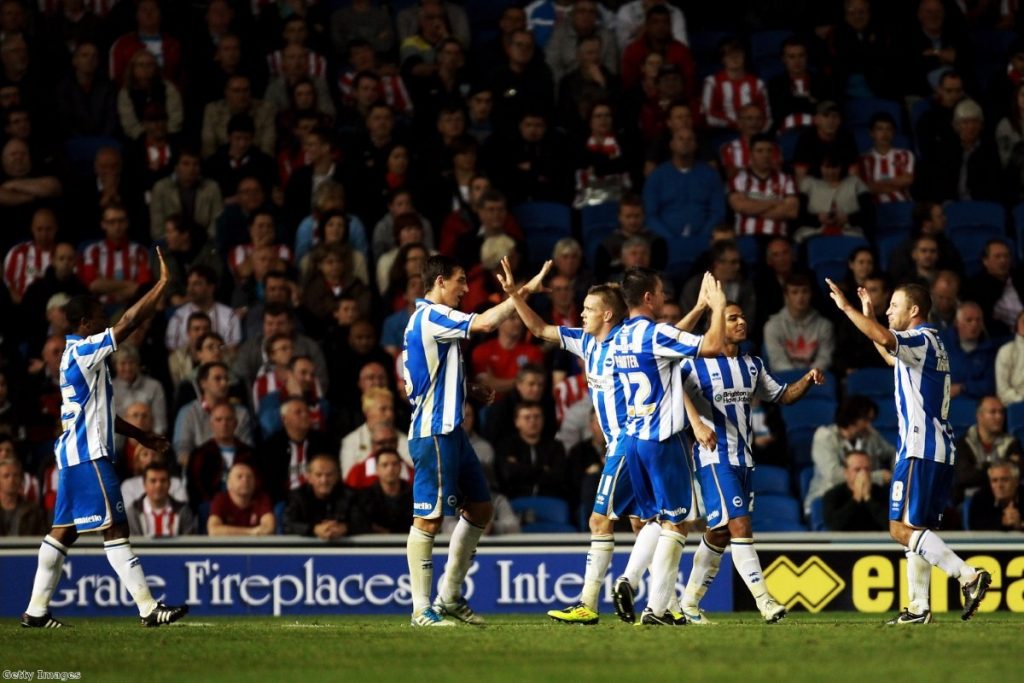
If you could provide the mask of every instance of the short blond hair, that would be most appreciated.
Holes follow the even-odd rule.
[[[382,387],[371,387],[362,393],[361,406],[365,412],[371,406],[376,404],[383,403],[391,404],[393,401],[393,393],[389,389]]]

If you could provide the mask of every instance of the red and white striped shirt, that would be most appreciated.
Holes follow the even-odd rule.
[[[345,480],[345,485],[350,488],[355,489],[363,489],[368,488],[378,481],[379,477],[376,468],[377,461],[375,455],[372,454],[351,468]],[[410,482],[414,479],[414,469],[402,460],[400,463],[400,478],[405,481]]]
[[[118,4],[121,0],[84,0],[84,7],[98,17],[103,18],[110,12],[112,8]],[[39,8],[42,13],[52,15],[63,12],[63,0],[39,0]]]
[[[755,76],[748,74],[739,79],[729,79],[724,70],[705,78],[702,96],[701,112],[707,124],[712,127],[736,129],[739,109],[748,104],[754,104],[759,106],[765,114],[765,131],[771,128],[771,113],[765,83]]]
[[[139,519],[143,535],[152,538],[161,538],[172,537],[180,535],[180,517],[174,510],[169,501],[163,508],[158,510],[153,508],[148,497],[143,498],[142,511]]]
[[[54,248],[47,250],[40,249],[33,241],[26,241],[13,246],[5,257],[3,265],[3,280],[12,294],[16,294],[19,299],[31,283],[41,278],[52,259]]]
[[[270,394],[276,392],[287,394],[286,389],[278,379],[276,372],[271,365],[267,364],[259,372],[253,386],[253,401],[254,411],[258,415],[263,400]],[[322,408],[323,392],[318,380],[314,380],[314,387],[311,396],[305,396],[311,423],[311,429],[321,431],[326,429],[326,424],[324,412]]]
[[[730,191],[742,194],[748,198],[757,200],[782,199],[796,195],[795,185],[791,177],[780,171],[774,171],[763,179],[747,168],[740,171],[730,183]],[[737,212],[735,226],[737,235],[748,235],[787,236],[787,225],[785,221],[757,216],[744,215]]]
[[[82,258],[81,279],[88,286],[98,278],[131,281],[141,284],[148,282],[151,278],[149,255],[148,250],[139,244],[127,241],[117,246],[108,240],[102,240],[86,246]]]
[[[307,74],[312,77],[320,77],[325,76],[327,66],[326,59],[322,56],[310,50],[308,51]],[[267,55],[267,62],[269,74],[272,76],[281,74],[283,65],[283,50],[279,49]]]
[[[589,396],[589,391],[585,372],[581,372],[576,375],[568,377],[554,386],[553,390],[555,401],[555,407],[556,421],[561,424],[566,411],[573,405],[579,401],[585,399]]]
[[[289,477],[289,490],[293,490],[299,488],[307,482],[306,475],[306,468],[308,444],[306,441],[300,442],[289,441],[290,448]]]
[[[750,150],[748,141],[743,138],[739,138],[722,146],[719,153],[722,166],[728,178],[750,165]],[[782,160],[778,145],[775,145],[773,153],[773,162],[776,167],[781,167]]]
[[[160,144],[146,144],[146,156],[147,166],[150,171],[158,172],[167,168],[171,165],[172,151],[168,144],[164,143]]]
[[[915,156],[910,150],[892,148],[887,153],[883,154],[874,149],[862,155],[860,159],[860,167],[862,178],[867,182],[875,182],[892,179],[899,176],[906,175],[913,176],[915,168]],[[878,203],[903,202],[912,200],[908,191],[886,192],[875,194],[874,198]]]
[[[380,93],[383,100],[395,113],[411,114],[413,110],[413,104],[408,92],[400,75],[378,75],[380,86]],[[356,75],[356,71],[347,71],[338,78],[338,86],[346,104],[353,104],[353,82]]]
[[[243,245],[238,245],[232,249],[229,255],[228,264],[232,274],[237,275],[238,269],[246,260],[250,258],[255,247],[251,244],[245,244]],[[277,248],[277,255],[281,260],[290,265],[292,261],[292,253],[290,248],[285,245],[275,245]]]

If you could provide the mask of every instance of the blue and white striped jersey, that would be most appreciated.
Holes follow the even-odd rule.
[[[584,360],[589,390],[596,413],[607,443],[613,443],[626,423],[627,416],[625,395],[619,377],[614,368],[612,340],[619,327],[614,327],[602,343],[579,328],[559,327],[558,329],[561,347]]]
[[[62,398],[61,417],[63,431],[56,443],[56,460],[59,469],[106,457],[113,458],[115,454],[114,441],[114,407],[112,379],[106,360],[116,349],[116,341],[109,327],[104,332],[85,338],[74,335],[67,335],[65,349],[61,359],[59,377]]]
[[[645,441],[665,441],[686,427],[686,417],[683,395],[683,381],[679,359],[696,357],[704,337],[689,334],[665,323],[656,323],[646,316],[626,319],[613,338],[614,353],[613,358],[617,374],[626,394],[627,416],[626,433]]]
[[[935,329],[924,325],[900,332],[893,331],[898,346],[892,354],[895,358],[895,397],[900,438],[897,460],[905,458],[919,458],[950,464],[955,464],[955,448],[953,431],[947,420],[950,400],[950,376],[948,355]]]
[[[476,314],[467,314],[424,299],[417,299],[416,308],[405,329],[403,352],[403,374],[406,391],[413,410],[409,433],[410,439],[450,433],[462,423],[466,389],[460,341],[469,337],[471,321]]]
[[[704,423],[715,430],[717,441],[717,450],[708,450],[699,446],[698,453],[701,466],[722,463],[724,458],[728,465],[754,467],[752,448],[754,437],[751,402],[755,398],[765,401],[774,402],[780,399],[786,387],[769,374],[759,356],[741,355],[737,357],[718,356],[684,361],[684,365],[691,369],[685,380],[685,386]]]

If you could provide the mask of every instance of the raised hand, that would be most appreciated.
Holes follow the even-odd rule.
[[[709,307],[718,310],[724,309],[727,301],[726,295],[719,281],[714,278],[709,272],[705,277],[705,281],[709,284],[706,294],[706,300]]]
[[[709,272],[705,272],[702,279],[700,289],[698,293],[696,304],[698,307],[705,308],[710,305],[708,300],[709,294],[715,283],[714,276]]]
[[[544,290],[543,283],[550,271],[553,265],[553,261],[549,259],[543,265],[540,271],[520,289],[520,293],[524,295],[530,295]]]
[[[851,308],[852,308],[841,289],[830,279],[826,277],[825,281],[830,290],[830,296],[838,308],[844,312]]]
[[[865,316],[874,319],[874,310],[870,295],[864,287],[858,287],[857,291],[857,295],[861,302],[862,312]]]
[[[160,264],[160,277],[159,281],[161,284],[165,284],[169,282],[170,278],[169,270],[163,256],[161,248],[158,246],[156,249],[157,256]]]
[[[500,284],[507,295],[513,296],[521,292],[515,282],[510,263],[507,256],[501,259],[500,263],[502,272],[497,272],[496,276]]]
[[[822,370],[816,368],[812,368],[807,374],[807,375],[815,385],[822,385],[826,383],[826,378]]]

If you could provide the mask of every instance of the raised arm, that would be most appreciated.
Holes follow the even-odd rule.
[[[513,303],[516,312],[533,335],[546,341],[560,343],[560,338],[557,326],[548,324],[528,305],[523,294],[526,287],[521,287],[516,284],[514,278],[508,258],[504,257],[501,261],[502,272],[497,273],[497,277],[502,287]],[[549,260],[540,272],[541,282],[549,269],[551,263]]]
[[[111,328],[116,342],[119,345],[133,333],[143,322],[152,317],[163,298],[164,293],[169,282],[169,272],[161,251],[158,246],[157,255],[160,265],[160,278],[156,285],[151,289],[121,316],[117,323]]]
[[[870,296],[865,288],[859,287],[857,291],[858,296],[861,302],[863,315],[872,320],[877,319],[874,311]],[[873,341],[874,347],[887,365],[891,367],[895,365],[895,358],[888,352],[886,348]]]
[[[711,321],[700,348],[700,357],[712,357],[722,354],[725,348],[725,318],[726,296],[719,282],[712,278],[712,282],[709,286],[707,293],[707,300],[712,312]]]
[[[515,311],[515,305],[513,300],[510,298],[474,317],[470,329],[470,333],[491,332]],[[543,280],[553,263],[549,260],[544,265],[540,271],[527,283],[520,290],[525,294],[531,294],[541,290]],[[503,281],[502,275],[498,274],[499,283]]]
[[[893,333],[873,319],[868,317],[851,305],[839,287],[831,279],[825,278],[830,290],[830,296],[839,310],[843,312],[860,331],[879,347],[889,352],[895,351],[897,347],[896,339]]]
[[[694,307],[675,324],[675,327],[686,332],[692,332],[694,328],[708,309],[707,295],[710,288],[715,282],[714,277],[707,271],[703,277],[700,289]]]

